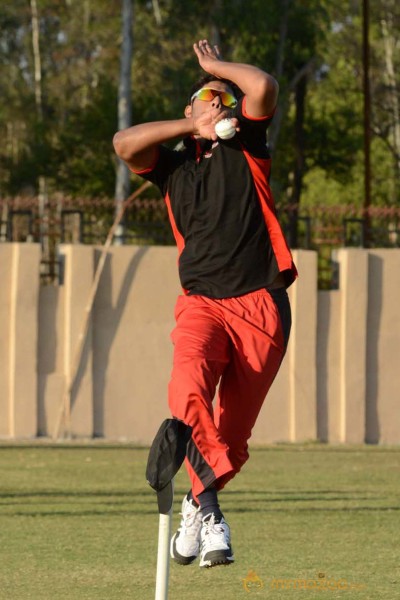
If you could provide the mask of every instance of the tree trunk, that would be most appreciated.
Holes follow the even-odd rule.
[[[123,0],[122,9],[122,39],[119,90],[118,91],[118,126],[119,130],[125,129],[131,125],[132,104],[131,103],[131,75],[132,53],[133,38],[132,33],[133,11],[133,0]],[[130,173],[126,164],[118,158],[116,179],[115,198],[115,204],[116,216],[121,211],[123,202],[129,195],[130,191]],[[123,243],[124,226],[122,222],[117,229],[115,237],[115,244],[119,245]]]
[[[89,29],[91,10],[90,0],[84,0],[82,8],[82,24],[84,43],[84,58],[86,65],[87,72],[89,73],[91,65],[90,62],[90,42],[88,42],[89,38]],[[81,104],[81,108],[84,109],[86,108],[89,102],[89,95],[90,89],[89,80],[87,76],[85,82],[82,88]]]
[[[363,104],[364,138],[364,194],[363,211],[364,215],[363,228],[363,243],[364,247],[370,247],[370,236],[371,230],[370,215],[371,193],[371,141],[371,104],[370,81],[370,76],[369,72],[370,68],[369,17],[369,0],[363,0],[363,6],[362,11],[363,15],[362,32],[362,48],[363,70]]]
[[[307,77],[303,76],[297,83],[295,90],[295,105],[296,109],[295,122],[295,160],[292,195],[290,201],[292,208],[290,212],[289,231],[290,246],[294,248],[298,247],[298,207],[300,202],[305,162],[305,146],[304,131],[305,109],[305,102],[307,86]]]
[[[222,10],[222,5],[221,0],[214,0],[211,12],[211,27],[210,42],[212,46],[218,46],[220,53],[221,60],[223,58],[222,56],[221,39],[220,30],[216,22],[216,17],[221,14]]]
[[[152,0],[153,11],[155,19],[156,22],[158,26],[161,26],[162,24],[162,18],[158,0]]]
[[[279,41],[278,45],[274,75],[278,81],[282,76],[283,70],[285,49],[287,33],[289,9],[291,0],[283,0],[282,13],[280,25]],[[283,115],[287,108],[286,106],[287,102],[283,101],[278,104],[268,135],[268,142],[271,152],[275,148],[279,134]]]
[[[32,42],[34,69],[34,83],[35,101],[37,117],[37,129],[40,137],[43,133],[42,73],[40,49],[40,33],[38,13],[36,0],[30,0],[31,12]],[[39,187],[38,206],[39,218],[40,240],[42,247],[42,256],[45,261],[50,261],[49,248],[49,244],[47,228],[47,190],[46,179],[42,173],[39,173],[38,182]],[[38,143],[40,147],[42,140],[40,139]]]
[[[36,0],[31,0],[31,16],[32,38],[32,42],[34,65],[34,80],[35,102],[38,120],[42,121],[43,114],[42,99],[42,74],[41,67],[40,44],[40,38],[38,14]]]
[[[397,172],[397,179],[400,175],[400,110],[399,95],[396,78],[394,63],[394,54],[397,43],[390,30],[393,26],[393,14],[389,11],[381,21],[381,26],[384,43],[386,72],[385,74],[390,92],[390,102],[392,110],[393,122],[392,140],[395,156],[395,161]]]

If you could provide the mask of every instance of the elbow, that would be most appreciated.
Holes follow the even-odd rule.
[[[152,146],[147,143],[140,129],[135,127],[119,131],[113,136],[113,144],[116,155],[130,167],[133,171],[141,171],[148,168],[152,164],[155,159],[155,146]]]
[[[278,98],[279,88],[278,82],[270,75],[264,72],[263,75],[259,77],[254,90],[254,95],[253,97],[260,108],[263,116],[271,116],[276,108]]]
[[[129,154],[127,149],[127,145],[124,138],[125,138],[124,133],[123,131],[119,131],[114,135],[113,140],[113,144],[115,152],[119,158],[123,160],[127,160],[129,158]]]
[[[113,140],[113,145],[116,152],[118,153],[118,150],[120,146],[121,140],[121,131],[119,131],[114,135]]]
[[[277,102],[279,91],[279,85],[275,78],[270,75],[266,73],[261,77],[259,79],[257,93],[260,100],[267,102],[271,106],[275,106]]]
[[[129,164],[135,164],[137,160],[142,154],[145,149],[143,141],[143,137],[139,131],[134,127],[124,130],[118,131],[113,138],[113,144],[115,152],[120,159]]]

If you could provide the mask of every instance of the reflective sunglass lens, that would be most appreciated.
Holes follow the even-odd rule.
[[[226,92],[224,92],[220,94],[221,98],[221,100],[224,106],[232,108],[236,106],[237,102],[235,97],[230,94]]]
[[[203,101],[210,101],[217,96],[220,96],[222,104],[227,107],[233,108],[237,105],[237,101],[235,97],[227,92],[220,92],[219,90],[215,90],[208,88],[202,88],[192,96],[192,101],[196,98]]]

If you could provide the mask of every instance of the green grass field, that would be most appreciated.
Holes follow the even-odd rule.
[[[358,447],[334,447],[312,444],[303,446],[282,445],[252,449],[251,458],[243,471],[219,497],[231,529],[236,561],[233,566],[204,570],[196,564],[184,567],[171,563],[169,600],[235,600],[243,598],[292,599],[304,598],[394,600],[400,597],[400,448]],[[115,600],[150,600],[154,598],[158,520],[155,495],[144,479],[148,450],[124,445],[110,446],[98,443],[85,445],[0,445],[0,598],[6,600]],[[174,527],[178,524],[180,502],[188,487],[187,476],[183,468],[176,479]]]

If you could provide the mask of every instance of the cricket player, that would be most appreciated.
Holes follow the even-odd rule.
[[[176,326],[172,334],[174,357],[169,389],[169,405],[172,416],[192,427],[192,437],[188,444],[185,462],[192,488],[183,500],[181,525],[171,540],[171,557],[179,563],[187,566],[200,556],[200,568],[234,562],[230,531],[219,504],[218,493],[239,471],[248,458],[248,441],[267,393],[277,373],[286,350],[291,324],[291,313],[286,289],[296,278],[297,272],[277,217],[269,183],[271,162],[266,140],[266,132],[275,111],[279,86],[273,77],[254,66],[221,60],[217,47],[212,47],[207,40],[201,40],[192,46],[205,76],[192,87],[182,119],[139,124],[117,133],[114,139],[115,152],[136,173],[157,185],[164,196],[179,255],[179,272],[183,293],[178,297],[175,310]],[[224,118],[231,118],[235,135],[229,139],[218,139],[215,125]],[[183,150],[174,150],[164,144],[183,138]],[[212,401],[219,383],[215,408]]]

